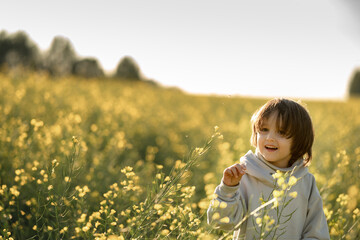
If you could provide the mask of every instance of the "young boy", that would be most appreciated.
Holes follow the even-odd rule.
[[[311,119],[306,109],[299,104],[289,99],[274,99],[269,101],[252,116],[252,130],[251,143],[256,149],[255,154],[250,150],[245,156],[241,157],[240,162],[225,169],[221,183],[215,190],[217,198],[212,201],[208,210],[208,223],[218,229],[235,230],[233,239],[330,239],[327,223],[323,210],[322,200],[316,185],[314,177],[307,169],[312,157],[312,147],[314,136]],[[288,196],[283,198],[287,200],[274,203],[250,216],[248,215],[261,205],[260,199],[270,200],[284,193],[292,193]],[[275,181],[274,176],[283,176],[286,172],[292,176],[282,181]],[[266,216],[261,214],[266,212]]]

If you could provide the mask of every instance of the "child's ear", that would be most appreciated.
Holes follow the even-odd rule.
[[[256,148],[257,144],[257,132],[253,132],[250,140],[251,145]]]

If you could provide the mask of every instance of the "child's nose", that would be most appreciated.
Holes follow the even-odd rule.
[[[268,140],[274,140],[275,138],[275,134],[272,132],[268,132],[267,137]]]

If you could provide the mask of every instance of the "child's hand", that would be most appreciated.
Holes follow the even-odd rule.
[[[244,164],[241,164],[237,163],[225,169],[223,173],[223,183],[228,186],[234,186],[238,185],[242,177],[245,173],[246,168]]]

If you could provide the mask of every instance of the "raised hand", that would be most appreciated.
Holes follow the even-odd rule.
[[[246,172],[246,168],[244,164],[241,164],[237,163],[225,169],[223,173],[223,183],[228,186],[234,186],[238,185],[242,177]]]

